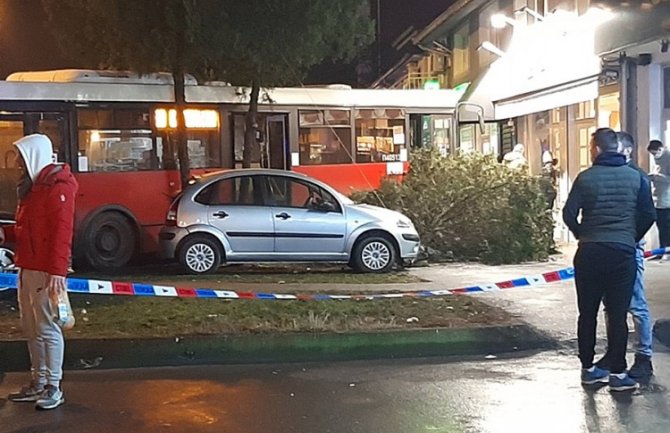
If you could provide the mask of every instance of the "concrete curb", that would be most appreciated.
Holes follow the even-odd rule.
[[[526,324],[515,325],[458,329],[429,329],[347,334],[282,334],[227,336],[196,336],[165,339],[127,339],[95,340],[71,339],[66,342],[65,369],[105,368],[118,368],[218,364],[275,363],[426,357],[441,356],[490,354],[535,349],[557,348],[557,342],[545,334]],[[25,341],[5,341],[0,343],[0,371],[26,371],[29,367],[29,359]]]

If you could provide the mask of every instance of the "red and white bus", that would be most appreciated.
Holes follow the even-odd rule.
[[[48,135],[54,143],[54,161],[70,163],[80,185],[75,220],[74,256],[98,269],[120,268],[136,255],[156,252],[158,235],[170,202],[181,190],[174,136],[176,117],[170,74],[154,74],[147,76],[109,71],[63,70],[17,73],[0,82],[0,218],[12,218],[16,207],[14,151],[13,142],[26,134],[38,132]],[[262,92],[258,120],[258,144],[253,152],[253,166],[295,170],[326,182],[347,195],[354,190],[376,188],[384,176],[402,174],[407,170],[408,153],[412,147],[438,146],[446,153],[450,152],[452,114],[462,93],[451,90],[381,90],[351,89],[345,85],[315,88],[275,88]],[[185,91],[188,107],[185,111],[190,166],[194,175],[241,166],[248,95],[247,89],[218,83],[198,84],[188,77]]]

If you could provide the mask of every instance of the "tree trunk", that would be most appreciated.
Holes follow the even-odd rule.
[[[250,168],[253,151],[258,147],[257,136],[258,127],[257,122],[258,102],[260,91],[260,85],[256,79],[252,80],[252,84],[248,111],[245,117],[245,135],[243,153],[243,168]]]
[[[190,163],[187,145],[187,136],[184,113],[185,105],[184,72],[183,71],[175,71],[174,78],[174,83],[177,118],[177,127],[175,133],[175,140],[177,147],[177,154],[179,162],[180,177],[182,189],[186,187],[190,178]]]
[[[186,10],[182,0],[177,3],[182,9],[180,16],[184,17],[182,25],[175,34],[176,41],[175,60],[173,70],[174,92],[177,117],[177,126],[175,135],[175,139],[177,147],[177,154],[179,162],[181,185],[183,190],[187,186],[190,178],[190,164],[187,143],[187,131],[185,122],[184,109],[186,108],[184,75],[185,71],[184,65],[185,51],[185,23]]]

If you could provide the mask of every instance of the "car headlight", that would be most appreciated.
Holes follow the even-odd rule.
[[[404,219],[399,219],[396,223],[397,227],[400,228],[412,228],[413,226],[413,224],[411,222],[411,221]]]

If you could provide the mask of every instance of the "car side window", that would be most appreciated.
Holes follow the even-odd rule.
[[[263,205],[261,182],[260,176],[240,176],[221,180],[211,184],[204,189],[195,197],[195,201],[201,204],[213,206],[228,205]]]
[[[268,191],[270,204],[274,206],[298,208],[326,211],[341,212],[339,204],[332,194],[317,185],[307,182],[301,180],[278,176],[267,176]]]

